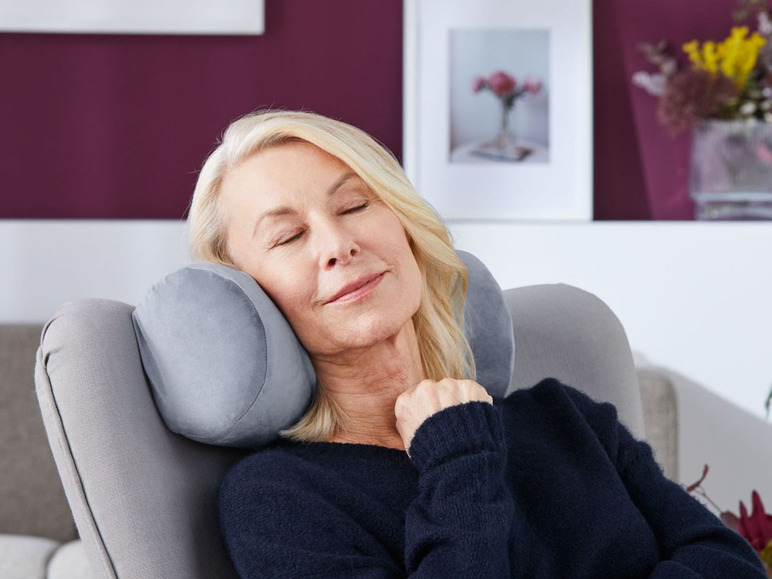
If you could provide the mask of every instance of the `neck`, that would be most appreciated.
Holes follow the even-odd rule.
[[[397,335],[368,347],[339,353],[334,356],[316,357],[313,361],[317,376],[327,395],[337,404],[347,417],[345,424],[340,424],[329,441],[378,445],[394,448],[404,449],[404,443],[396,428],[395,404],[398,396],[425,378],[413,326],[410,322]]]

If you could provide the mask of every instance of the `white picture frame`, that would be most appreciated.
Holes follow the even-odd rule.
[[[409,179],[445,220],[587,221],[592,219],[592,83],[591,0],[404,0],[404,128],[403,163]],[[473,84],[478,76],[485,78],[500,70],[510,73],[523,87],[524,75],[531,77],[531,85],[542,86],[516,100],[510,119],[517,142],[518,157],[487,154],[501,123],[503,99],[489,89],[474,93]]]
[[[206,35],[259,35],[265,33],[264,0],[229,0],[222,2],[207,0],[85,0],[68,1],[55,0],[0,0],[0,32],[64,33],[127,34],[183,34]]]

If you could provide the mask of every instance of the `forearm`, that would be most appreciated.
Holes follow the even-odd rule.
[[[623,449],[621,473],[632,499],[645,516],[658,538],[663,560],[655,569],[651,576],[656,579],[691,577],[734,577],[766,579],[766,575],[756,554],[747,542],[736,533],[725,526],[699,502],[688,494],[678,485],[664,477],[652,456],[649,447],[635,440],[625,431],[620,434],[620,444]]]
[[[500,420],[493,406],[483,403],[471,403],[444,410],[441,414],[430,417],[418,430],[411,446],[411,456],[420,473],[418,495],[406,513],[405,530],[405,565],[411,577],[510,577],[508,543],[515,512],[515,508],[503,474],[506,452]]]

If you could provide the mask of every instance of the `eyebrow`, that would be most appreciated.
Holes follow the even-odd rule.
[[[259,226],[265,219],[287,215],[291,215],[295,213],[295,210],[286,206],[280,206],[263,213],[256,219],[252,234],[253,239],[257,231]],[[326,195],[329,197],[336,193],[346,182],[352,178],[360,178],[354,171],[348,171],[340,176],[327,190]]]

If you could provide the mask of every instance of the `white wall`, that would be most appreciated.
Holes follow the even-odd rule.
[[[87,297],[100,297],[135,303],[156,280],[190,261],[186,250],[184,224],[176,221],[12,221],[0,221],[0,322],[42,322],[51,317],[57,307],[66,301]]]
[[[760,417],[763,413],[763,403],[772,379],[772,223],[678,223],[650,222],[563,224],[455,222],[450,224],[457,247],[473,252],[487,264],[502,287],[559,282],[569,283],[595,293],[610,305],[627,329],[632,347],[655,364],[672,368]],[[82,297],[102,297],[135,303],[157,279],[189,262],[184,240],[184,224],[170,221],[0,221],[0,322],[45,321],[62,302]]]
[[[758,416],[763,416],[763,403],[772,382],[772,223],[625,222],[599,222],[582,224],[524,224],[452,223],[456,246],[480,257],[503,287],[540,283],[565,282],[585,289],[604,299],[625,325],[632,348],[657,365],[670,367]]]

